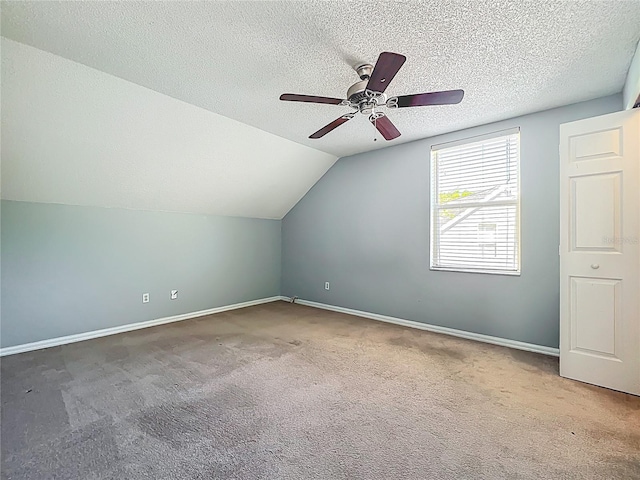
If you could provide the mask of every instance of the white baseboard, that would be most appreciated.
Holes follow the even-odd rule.
[[[290,302],[291,298],[284,296],[276,296],[178,315],[88,332],[29,343],[10,347],[0,348],[0,357],[10,355],[58,346],[160,325],[223,312],[276,301],[280,300]],[[302,305],[323,309],[404,326],[458,337],[533,352],[559,357],[559,349],[485,335],[403,319],[304,300],[296,299],[295,303]]]
[[[332,311],[404,326],[453,336],[506,347],[559,357],[559,348],[554,348],[486,335],[480,334],[414,321],[341,307],[324,304],[300,299],[296,299],[294,303],[298,304]],[[290,301],[290,297],[282,297],[283,300]]]
[[[180,321],[213,314],[257,305],[282,300],[287,300],[287,297],[277,296],[265,298],[229,305],[183,314],[130,324],[93,331],[29,343],[10,347],[0,348],[0,357],[73,343],[82,341],[136,330]]]

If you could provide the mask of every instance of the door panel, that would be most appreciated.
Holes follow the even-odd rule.
[[[612,174],[581,176],[571,178],[571,222],[572,226],[571,233],[573,241],[571,242],[573,250],[594,250],[615,252],[619,251],[620,244],[614,240],[621,238],[620,197],[621,171]]]
[[[571,277],[571,335],[571,352],[582,352],[607,357],[616,357],[616,345],[615,336],[616,330],[620,328],[619,322],[620,318],[620,290],[621,282],[617,280]]]
[[[631,110],[560,125],[561,176],[560,272],[561,277],[560,306],[560,372],[562,376],[610,388],[640,395],[640,240],[640,145],[640,110]]]
[[[571,148],[570,158],[572,162],[602,158],[609,158],[622,155],[622,138],[620,128],[615,128],[609,130],[594,132],[573,136],[570,140],[570,150]]]

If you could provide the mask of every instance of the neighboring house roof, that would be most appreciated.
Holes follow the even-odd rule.
[[[461,198],[446,203],[447,207],[460,208],[471,202],[486,202],[495,199],[507,190],[507,185],[501,185],[481,192],[477,192],[471,195]],[[441,229],[441,234],[446,232],[480,209],[482,207],[475,205],[466,209],[443,225]]]

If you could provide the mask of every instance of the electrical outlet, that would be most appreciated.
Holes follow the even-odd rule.
[[[145,303],[149,303],[150,299],[150,297],[149,293],[143,293],[142,298],[142,302]]]
[[[325,282],[325,290],[330,290],[330,284],[329,282]]]
[[[171,294],[170,297],[173,301],[174,300],[178,298],[178,290],[171,290]]]

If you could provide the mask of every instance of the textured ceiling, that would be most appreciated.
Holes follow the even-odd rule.
[[[460,88],[467,92],[461,105],[406,109],[392,112],[390,117],[403,134],[394,144],[620,92],[640,33],[640,1],[517,1],[473,0],[456,2],[443,0],[431,2],[336,2],[324,1],[270,2],[2,2],[2,35],[59,55],[286,138],[340,156],[387,146],[362,115],[320,140],[309,140],[307,136],[349,109],[344,107],[279,102],[278,96],[285,92],[344,97],[347,87],[358,79],[350,67],[359,62],[374,62],[381,51],[402,52],[409,59],[387,91],[391,95]]]

